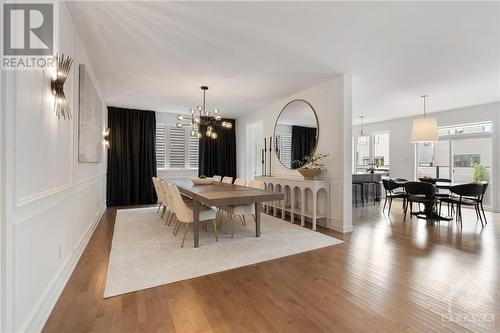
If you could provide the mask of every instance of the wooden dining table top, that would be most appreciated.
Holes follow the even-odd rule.
[[[223,183],[219,182],[215,182],[211,184],[203,185],[194,185],[190,179],[180,178],[178,179],[169,179],[169,181],[176,185],[181,193],[194,199],[206,205],[213,206],[242,205],[260,202],[284,200],[284,194],[249,187]]]

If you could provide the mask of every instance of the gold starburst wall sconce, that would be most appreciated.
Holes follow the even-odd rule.
[[[71,119],[72,115],[67,101],[64,92],[64,85],[72,66],[73,60],[72,58],[67,56],[57,54],[54,57],[55,77],[51,80],[51,89],[54,96],[54,111],[56,114],[57,118]]]

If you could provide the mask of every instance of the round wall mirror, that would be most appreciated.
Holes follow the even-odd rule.
[[[281,111],[276,121],[274,129],[275,146],[273,147],[278,158],[285,168],[296,169],[302,167],[304,157],[314,153],[316,148],[319,134],[319,126],[316,113],[312,106],[307,102],[303,100],[294,100],[286,104]]]

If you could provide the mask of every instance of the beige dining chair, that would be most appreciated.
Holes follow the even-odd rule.
[[[157,194],[158,199],[160,202],[157,212],[158,213],[162,207],[163,209],[160,217],[163,218],[165,213],[166,212],[168,208],[168,204],[166,196],[164,192],[164,190],[161,186],[161,184],[162,180],[158,178],[154,177],[152,178],[155,190]]]
[[[222,183],[231,184],[233,183],[233,178],[231,177],[225,176],[227,177],[223,177],[222,182]]]
[[[235,182],[234,180],[234,185],[242,186],[246,186],[247,181],[244,179],[240,178],[236,178]]]
[[[221,178],[222,180],[221,176],[215,175],[212,177],[213,182],[221,182]]]
[[[159,186],[163,193],[167,208],[167,214],[165,222],[166,226],[170,226],[172,221],[175,217],[175,214],[173,206],[172,201],[167,182],[163,180],[159,180]]]
[[[184,235],[182,240],[181,247],[183,246],[189,226],[193,223],[193,212],[192,208],[188,206],[182,197],[177,186],[168,183],[169,194],[170,193],[175,214],[179,226],[176,228],[180,230],[181,224],[185,225]],[[217,220],[217,213],[212,209],[203,205],[200,205],[199,214],[199,222],[213,220],[214,232],[216,241],[218,241]]]
[[[224,210],[230,218],[232,223],[231,233],[231,237],[234,237],[235,218],[237,215],[242,224],[246,226],[246,220],[245,215],[251,215],[256,221],[255,210],[255,204],[249,204],[247,205],[224,206],[220,209]],[[263,181],[257,180],[252,180],[245,186],[252,188],[259,189],[263,189],[264,185]]]

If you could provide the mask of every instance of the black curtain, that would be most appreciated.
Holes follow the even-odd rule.
[[[313,150],[315,146],[316,142],[316,135],[317,129],[315,128],[299,126],[292,126],[292,138],[291,143],[292,149],[291,156],[292,164],[292,168],[298,168],[302,166],[302,163],[296,161],[302,161],[305,156],[310,154]]]
[[[157,170],[155,148],[155,139],[156,123],[155,112],[139,110],[108,107],[108,125],[110,129],[110,148],[108,153],[107,176],[107,206],[126,205],[153,204],[157,202],[157,198],[152,181],[152,177],[157,175]]]
[[[200,126],[200,133],[203,133],[199,143],[199,163],[198,174],[210,177],[214,175],[236,177],[236,147],[235,124],[235,119],[224,119],[221,121],[231,122],[233,126],[230,130],[222,127],[216,127],[217,139],[211,139],[205,135],[206,130],[206,126]]]

